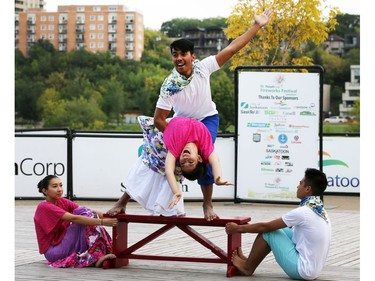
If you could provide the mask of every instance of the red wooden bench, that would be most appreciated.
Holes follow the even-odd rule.
[[[223,250],[190,226],[201,226],[224,227],[229,222],[234,222],[238,224],[245,224],[252,220],[248,217],[222,218],[211,221],[207,221],[203,218],[187,217],[171,217],[143,215],[117,214],[118,222],[117,227],[113,227],[113,252],[118,258],[104,261],[103,268],[115,268],[128,265],[130,259],[162,260],[194,262],[219,263],[223,263],[227,264],[227,277],[231,277],[236,275],[237,270],[233,265],[231,261],[231,256],[233,251],[241,247],[241,234],[227,235],[227,252]],[[135,254],[134,252],[163,234],[176,226],[177,227],[195,240],[210,250],[217,256],[213,258],[191,257],[168,256],[162,255],[155,255]],[[128,227],[129,223],[163,224],[164,226],[150,234],[138,242],[128,247]],[[224,231],[222,235],[226,235]]]

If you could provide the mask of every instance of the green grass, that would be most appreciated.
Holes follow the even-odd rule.
[[[123,124],[115,127],[107,128],[110,130],[122,131],[129,132],[142,132],[140,125],[137,123],[133,123],[135,124]]]
[[[356,124],[349,123],[345,124],[323,124],[323,133],[358,133],[360,132],[360,128],[359,124]]]

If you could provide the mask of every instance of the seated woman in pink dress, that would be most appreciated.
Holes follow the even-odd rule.
[[[118,223],[116,218],[104,218],[103,213],[91,210],[85,207],[81,207],[74,202],[62,197],[63,195],[63,186],[59,177],[52,175],[48,175],[38,183],[38,190],[45,195],[46,199],[37,206],[34,218],[35,227],[39,250],[40,254],[44,254],[49,266],[56,267],[83,267],[92,266],[101,267],[105,259],[116,258],[112,253],[112,241],[110,236],[103,226],[114,226]]]

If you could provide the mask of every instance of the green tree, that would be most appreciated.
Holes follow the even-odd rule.
[[[18,78],[15,82],[15,111],[18,117],[28,120],[31,120],[36,122],[41,120],[42,116],[40,111],[37,106],[37,102],[40,96],[43,92],[45,88],[43,83],[37,80]]]
[[[306,55],[312,58],[314,64],[323,66],[324,70],[324,76],[323,74],[324,82],[322,83],[331,85],[330,100],[330,111],[332,115],[339,115],[339,105],[342,101],[342,94],[344,91],[344,87],[345,81],[349,81],[350,75],[350,67],[348,67],[344,59],[337,55],[326,52],[323,47],[319,46],[306,53]]]
[[[228,38],[235,38],[242,34],[250,26],[250,22],[254,20],[254,13],[259,13],[267,8],[272,8],[274,13],[270,21],[247,46],[238,52],[232,59],[233,68],[240,65],[308,65],[312,64],[311,58],[304,55],[304,48],[308,40],[317,45],[325,41],[330,31],[334,29],[337,23],[335,19],[338,12],[335,8],[328,8],[328,16],[325,16],[325,9],[321,8],[326,0],[296,1],[292,0],[239,0],[227,21],[228,25],[226,32]],[[298,56],[294,55],[298,52]]]
[[[157,31],[146,29],[144,35],[144,51],[142,57],[142,64],[151,65],[157,65],[161,67],[166,69],[171,68],[171,60],[169,46],[172,41],[171,39],[167,37],[164,33]]]
[[[345,57],[341,57],[337,55],[326,52],[323,47],[319,46],[306,53],[309,56],[313,59],[314,64],[322,65],[325,71],[324,76],[324,84],[328,84],[332,86],[331,87],[330,112],[334,115],[339,115],[339,104],[342,103],[342,94],[345,90],[345,83],[351,80],[350,66],[359,64],[359,49],[353,49],[349,51]]]
[[[355,101],[353,109],[352,108],[351,113],[354,118],[358,123],[359,125],[360,121],[360,99],[359,99]]]
[[[151,104],[149,98],[150,94],[147,90],[145,86],[146,79],[148,78],[149,72],[142,68],[141,68],[135,73],[128,73],[127,78],[129,82],[127,85],[127,89],[129,92],[129,96],[132,97],[128,100],[127,107],[127,111],[135,113],[150,112]]]
[[[94,87],[93,82],[92,84],[88,78],[87,79],[86,73],[81,70],[77,71],[74,71],[75,75],[73,79],[69,79],[69,83],[65,84],[67,85],[61,89],[61,98],[64,99],[70,100],[85,95],[87,89],[93,89]],[[86,94],[86,99],[87,97],[90,94]]]
[[[66,127],[80,130],[81,129],[101,130],[105,128],[106,116],[101,110],[97,102],[93,99],[75,98],[71,100],[67,100],[59,99],[58,94],[53,89],[49,89],[42,95],[39,105],[42,109],[43,113],[44,127]]]
[[[54,62],[55,54],[55,50],[52,44],[47,40],[38,40],[38,42],[32,46],[28,52],[28,61],[32,64],[33,70],[33,76],[38,75],[45,77],[50,73],[55,70],[56,65]]]
[[[80,98],[71,100],[66,102],[65,107],[66,115],[64,116],[68,118],[65,119],[68,127],[78,129],[101,130],[105,128],[105,125],[107,117],[106,116],[95,99],[85,99],[81,96]]]
[[[59,91],[65,87],[69,84],[69,81],[65,78],[65,74],[61,72],[52,72],[45,81],[45,84],[47,88],[53,88],[58,91]]]
[[[209,18],[200,20],[192,18],[176,18],[166,22],[163,22],[160,31],[167,35],[167,36],[172,38],[181,37],[183,30],[191,28],[202,27],[200,28],[217,27],[227,27],[226,23],[226,19],[222,17],[217,17],[215,18]]]
[[[227,26],[226,22],[226,18],[222,17],[216,17],[214,18],[209,18],[203,19],[202,18],[200,27],[206,28],[213,27],[221,27],[226,28]]]
[[[26,59],[22,52],[19,50],[15,50],[15,65],[18,67],[14,70],[16,70],[16,72],[26,64]]]
[[[228,130],[228,127],[235,124],[235,115],[236,117],[235,108],[234,88],[233,81],[233,73],[229,73],[225,71],[228,66],[224,66],[224,70],[217,71],[213,73],[210,80],[211,84],[212,97],[215,102],[220,118],[220,131],[224,132]]]
[[[103,105],[103,110],[110,119],[116,120],[118,126],[120,123],[120,117],[123,110],[125,106],[125,102],[126,98],[125,93],[123,89],[123,85],[118,81],[111,79],[104,84],[106,85],[102,85]]]
[[[186,29],[199,26],[201,20],[197,19],[180,18],[176,18],[166,22],[163,22],[160,31],[167,35],[169,37],[174,37],[174,38],[183,36],[182,35],[182,31]]]
[[[337,28],[335,29],[334,34],[336,34],[342,37],[343,37],[347,34],[359,34],[360,32],[360,15],[344,14],[338,14],[336,20],[337,18],[338,25],[337,23]]]
[[[350,66],[348,66],[344,59],[339,56],[324,51],[324,52],[321,53],[322,66],[323,66],[325,70],[324,79],[324,83],[334,85],[338,85],[342,87],[344,87],[345,82],[350,81]]]
[[[171,71],[163,69],[157,65],[148,64],[144,66],[145,75],[144,82],[144,86],[145,92],[148,97],[148,108],[144,110],[144,114],[151,116],[153,116],[156,104],[157,98],[158,100],[161,85],[165,78]],[[171,63],[169,63],[169,68],[171,68]]]
[[[349,65],[360,65],[360,49],[358,48],[353,48],[346,53],[345,58],[344,58],[348,66]]]

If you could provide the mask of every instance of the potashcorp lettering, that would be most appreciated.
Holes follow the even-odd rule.
[[[58,176],[62,176],[65,172],[65,168],[64,164],[59,162],[58,163],[46,162],[48,163],[36,162],[32,159],[34,158],[24,158],[21,162],[17,163],[15,163],[15,175],[22,175],[31,176],[35,175],[37,176],[53,174]]]

